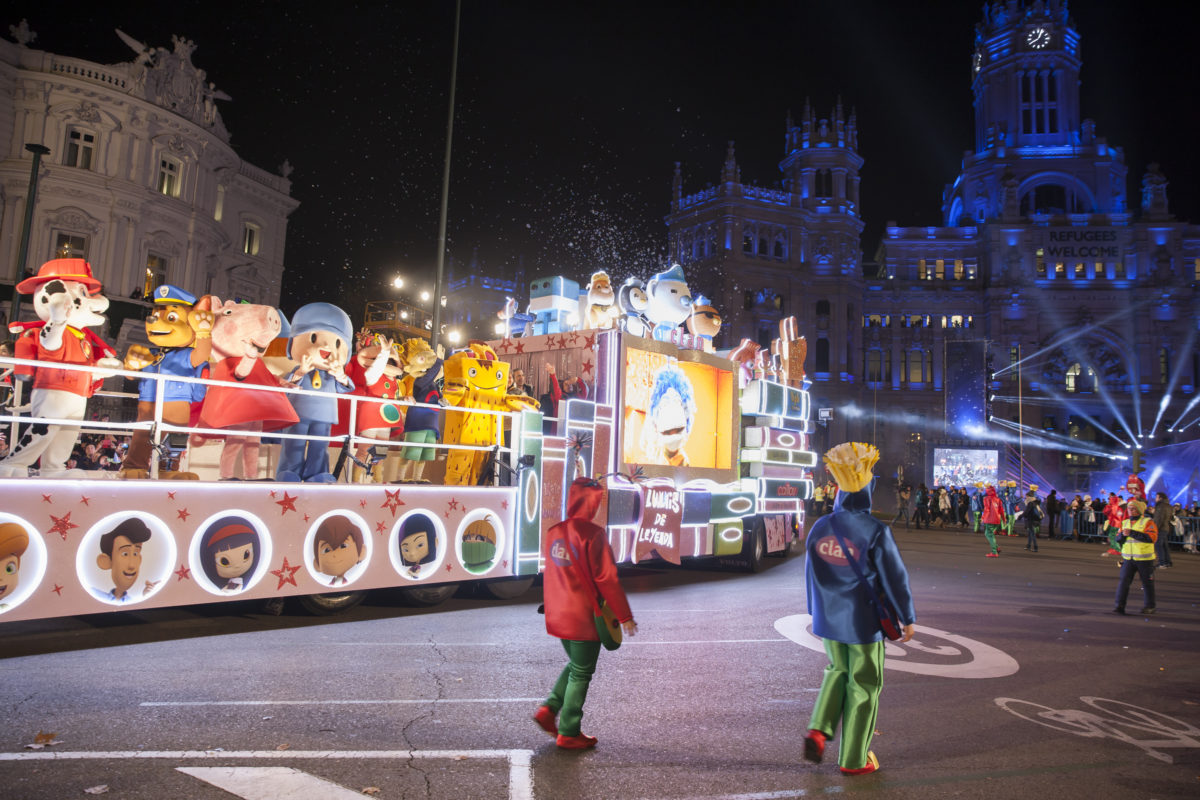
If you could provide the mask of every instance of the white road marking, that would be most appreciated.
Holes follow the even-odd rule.
[[[324,800],[361,800],[362,794],[318,777],[287,767],[178,767],[177,771],[191,776],[246,800],[282,800],[320,797]]]
[[[635,646],[654,645],[704,645],[727,644],[758,643],[781,643],[790,641],[785,638],[771,638],[769,639],[738,639],[714,640],[625,640],[623,644]]]
[[[184,751],[40,751],[9,753],[0,752],[0,762],[23,761],[62,761],[85,760],[162,759],[179,761],[264,759],[269,760],[343,759],[406,760],[421,758],[451,760],[469,759],[486,760],[507,760],[509,764],[509,800],[533,800],[532,750],[490,750],[362,751],[302,751],[298,750],[238,751],[210,750]]]
[[[963,662],[937,662],[908,660],[906,647],[897,642],[885,641],[885,668],[924,675],[955,678],[978,679],[1005,677],[1019,671],[1019,663],[1006,653],[982,642],[922,625],[916,625],[915,630],[926,637],[948,641],[951,646],[932,645],[925,642],[918,644],[916,639],[909,643],[915,651],[942,656],[971,656],[970,660]],[[808,649],[824,654],[823,641],[809,630],[812,618],[807,614],[798,614],[777,619],[774,624],[775,629],[790,640]]]
[[[388,705],[409,704],[413,705],[459,703],[515,703],[542,702],[546,698],[453,698],[431,699],[355,699],[333,700],[231,700],[209,701],[144,701],[138,705],[143,707],[233,706],[271,706],[275,705],[290,706],[333,705]]]

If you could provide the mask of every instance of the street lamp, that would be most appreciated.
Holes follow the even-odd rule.
[[[423,303],[428,302],[430,298],[430,294],[428,290],[423,290],[420,294],[420,299]]]
[[[20,308],[20,295],[17,288],[25,273],[34,208],[35,204],[41,158],[51,152],[49,148],[37,143],[25,143],[25,149],[32,154],[32,162],[19,250],[14,281],[12,300],[9,311],[9,323],[18,321]]]
[[[403,289],[405,284],[404,279],[400,276],[396,276],[392,283],[392,286],[397,289]]]

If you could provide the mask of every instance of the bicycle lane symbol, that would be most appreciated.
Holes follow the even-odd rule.
[[[1015,698],[995,698],[996,705],[1021,719],[1033,722],[1048,728],[1086,738],[1111,738],[1139,748],[1152,757],[1169,764],[1174,763],[1174,758],[1156,748],[1200,748],[1200,728],[1166,715],[1116,700],[1086,696],[1079,699],[1101,714],[1075,709],[1053,709],[1043,705]],[[1126,730],[1161,738],[1137,738]]]
[[[1002,650],[970,638],[918,624],[914,638],[907,643],[885,641],[885,669],[931,676],[964,679],[983,679],[1007,677],[1019,671],[1019,662]],[[774,627],[781,635],[808,649],[824,654],[824,644],[811,631],[811,614],[795,614],[775,620]]]

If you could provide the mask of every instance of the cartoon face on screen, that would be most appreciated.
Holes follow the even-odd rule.
[[[469,571],[478,573],[486,571],[494,565],[497,549],[496,519],[490,515],[468,523],[462,534],[461,548],[463,565]]]
[[[0,524],[0,605],[7,603],[16,593],[20,579],[21,558],[25,554],[30,542],[28,534],[22,526],[16,523],[7,522]]]
[[[644,430],[646,438],[646,450],[656,462],[676,466],[687,466],[689,462],[684,448],[690,435],[697,408],[694,391],[691,382],[681,368],[674,364],[669,364],[656,371],[652,386],[646,426]]]
[[[201,568],[208,579],[222,592],[237,593],[246,589],[260,562],[262,546],[258,532],[248,520],[238,516],[221,517],[209,526],[202,536],[200,546]]]
[[[126,602],[134,600],[133,590],[141,571],[143,545],[152,537],[152,531],[142,519],[131,517],[120,522],[110,531],[101,536],[99,542],[100,553],[95,560],[100,569],[110,573],[113,588],[108,590],[98,587],[94,590],[96,595],[109,601]]]
[[[348,583],[347,573],[366,558],[366,547],[362,530],[351,519],[339,514],[327,517],[319,524],[313,539],[313,563],[317,571],[331,577],[330,585],[336,586]]]
[[[401,561],[411,576],[416,577],[420,574],[422,565],[434,562],[437,557],[436,529],[431,520],[423,514],[414,514],[405,520],[399,535],[399,551]]]

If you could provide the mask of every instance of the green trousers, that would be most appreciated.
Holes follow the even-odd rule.
[[[996,530],[1002,528],[1003,526],[995,524],[990,524],[984,523],[983,528],[984,534],[993,553],[997,553],[998,551],[996,543],[995,534]]]
[[[545,703],[550,709],[558,714],[558,730],[560,735],[577,737],[581,732],[582,711],[592,676],[595,670],[601,646],[600,641],[578,641],[565,639],[561,641],[569,659],[567,666],[562,671]]]
[[[847,644],[824,639],[824,646],[829,660],[808,728],[820,731],[831,739],[836,732],[840,720],[843,724],[838,766],[848,769],[857,769],[866,765],[868,753],[875,729],[879,696],[882,690],[884,659],[884,641],[867,644]]]
[[[1110,548],[1119,552],[1121,551],[1121,547],[1117,542],[1117,537],[1120,531],[1119,528],[1106,524],[1105,529]]]

